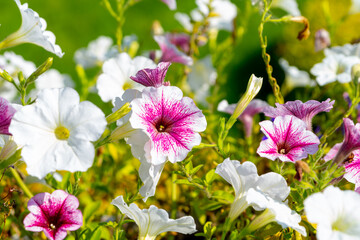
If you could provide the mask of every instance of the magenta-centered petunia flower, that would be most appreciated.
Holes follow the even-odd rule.
[[[163,85],[168,86],[171,84],[168,82],[164,82],[167,71],[171,64],[172,63],[166,62],[160,62],[156,68],[154,69],[147,68],[140,70],[136,73],[136,76],[131,76],[130,78],[134,81],[147,87],[159,87]]]
[[[359,192],[360,194],[360,150],[354,150],[347,158],[343,163],[345,170],[344,178],[350,182],[355,184],[355,191]],[[334,158],[337,154],[342,145],[342,143],[336,143],[331,149],[325,156],[323,160],[328,161]]]
[[[78,199],[74,196],[67,193],[62,190],[57,190],[52,193],[39,193],[28,201],[28,210],[31,212],[25,218],[23,222],[26,230],[36,232],[43,231],[48,238],[52,240],[61,240],[65,238],[67,234],[67,231],[74,231],[80,228],[83,222],[83,217],[81,211],[77,209],[79,205]]]
[[[0,134],[12,135],[9,132],[9,126],[12,118],[16,111],[7,100],[1,97],[0,98]]]
[[[268,107],[264,109],[264,114],[269,117],[274,118],[278,116],[292,115],[304,121],[306,124],[307,131],[312,129],[312,118],[317,114],[321,112],[329,112],[333,107],[334,101],[330,102],[330,98],[325,101],[321,102],[321,103],[315,100],[310,100],[304,103],[299,100],[293,101],[289,101],[283,104],[276,103],[276,108],[272,107]]]
[[[193,59],[182,52],[173,44],[170,41],[166,36],[159,35],[155,35],[154,38],[160,47],[162,54],[160,61],[161,62],[173,62],[180,63],[186,65],[192,65],[193,63]]]
[[[357,123],[355,126],[352,120],[348,118],[343,118],[345,133],[344,140],[335,157],[334,162],[338,164],[341,164],[346,158],[349,154],[355,150],[356,150],[360,149],[360,123]]]
[[[137,98],[132,101],[132,113],[129,120],[133,128],[137,129],[141,129],[149,136],[150,140],[145,143],[145,150],[148,162],[156,165],[164,163],[167,159],[173,163],[183,160],[191,149],[195,146],[200,144],[201,140],[200,132],[204,131],[207,125],[205,117],[200,110],[195,104],[191,98],[183,97],[183,93],[179,88],[171,86],[162,86],[158,88],[149,87],[143,90],[141,98]]]
[[[281,116],[275,118],[274,123],[268,120],[260,122],[261,131],[266,135],[267,139],[262,141],[261,142],[257,152],[260,156],[274,161],[277,157],[282,161],[287,161],[294,162],[306,158],[308,154],[314,154],[318,149],[320,142],[317,136],[312,132],[306,129],[305,123],[296,117],[289,115]]]

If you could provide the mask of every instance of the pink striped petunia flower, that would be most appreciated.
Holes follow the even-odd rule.
[[[354,150],[347,158],[343,163],[345,170],[344,178],[348,181],[355,184],[355,191],[359,192],[360,194],[360,150]],[[336,143],[331,149],[325,156],[323,160],[328,161],[334,158],[337,154],[342,145],[342,143]]]
[[[9,126],[11,122],[11,120],[16,111],[14,107],[5,99],[1,97],[0,98],[0,134],[12,135],[9,132]]]
[[[35,232],[39,232],[43,231],[48,238],[52,240],[61,240],[65,238],[67,234],[67,231],[74,231],[80,228],[83,223],[83,217],[81,211],[77,209],[79,205],[78,199],[74,196],[69,194],[62,190],[56,190],[51,194],[46,192],[38,194],[29,200],[28,205],[28,210],[31,212],[25,218],[23,222],[26,230]]]
[[[149,140],[145,144],[144,148],[147,161],[152,164],[157,165],[164,163],[167,159],[173,163],[183,160],[191,149],[195,146],[201,144],[201,137],[199,133],[205,130],[207,125],[205,117],[199,108],[195,104],[191,98],[183,97],[183,93],[179,88],[171,86],[162,86],[157,88],[150,87],[143,90],[141,98],[137,98],[132,101],[132,113],[129,120],[133,128],[143,130],[149,136]]]
[[[260,122],[261,131],[266,135],[267,139],[262,141],[261,142],[257,152],[260,156],[272,160],[279,159],[285,162],[287,161],[292,162],[306,158],[308,154],[314,154],[318,149],[320,142],[317,136],[312,132],[306,129],[305,123],[296,117],[289,115],[281,116],[275,118],[274,123],[268,120]]]
[[[278,116],[292,115],[304,121],[306,124],[307,131],[312,129],[312,118],[317,114],[321,112],[329,112],[333,107],[334,101],[330,101],[330,99],[325,100],[327,101],[319,102],[315,100],[310,100],[304,103],[299,100],[293,101],[289,101],[283,104],[276,103],[276,108],[272,107],[268,107],[264,109],[264,114],[269,117],[274,118]]]

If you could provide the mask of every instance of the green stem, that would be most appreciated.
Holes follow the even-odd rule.
[[[271,65],[270,64],[270,56],[266,51],[267,46],[267,42],[266,35],[264,38],[263,34],[264,26],[265,23],[270,21],[275,22],[275,20],[274,19],[270,19],[270,15],[268,16],[267,17],[268,12],[270,9],[270,5],[269,5],[267,0],[263,0],[264,6],[264,11],[262,14],[261,22],[258,29],[260,41],[260,45],[262,50],[262,57],[264,61],[270,85],[272,86],[273,92],[278,103],[282,104],[284,103],[284,99],[281,93],[279,85],[278,85],[276,80],[272,75],[273,69]]]
[[[10,170],[18,184],[21,189],[23,190],[27,197],[32,198],[33,196],[33,194],[31,192],[25,184],[20,176],[16,170],[12,168],[10,168]]]
[[[171,192],[171,218],[175,219],[176,218],[177,206],[177,189],[176,182],[177,176],[173,171],[172,175]]]

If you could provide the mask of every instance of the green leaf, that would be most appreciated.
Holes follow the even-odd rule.
[[[215,169],[212,169],[206,174],[205,179],[206,183],[209,185],[214,181],[215,177]]]
[[[193,175],[201,169],[204,165],[202,164],[200,165],[199,165],[194,168],[190,171],[190,175]]]

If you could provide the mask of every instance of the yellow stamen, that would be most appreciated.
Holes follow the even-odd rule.
[[[54,132],[57,139],[60,140],[67,140],[69,138],[70,134],[69,130],[66,128],[62,126],[60,126],[56,128]]]

